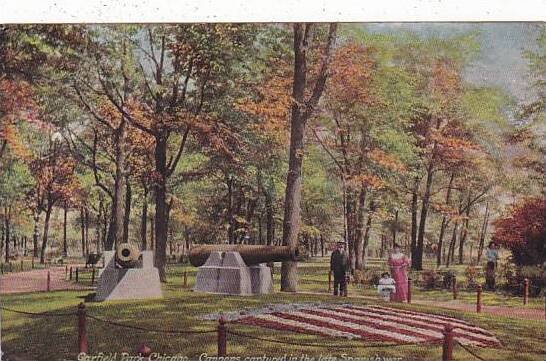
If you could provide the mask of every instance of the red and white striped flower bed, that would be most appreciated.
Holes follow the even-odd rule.
[[[501,345],[497,338],[489,332],[464,321],[455,318],[378,306],[328,305],[303,307],[288,311],[254,314],[238,318],[234,322],[280,330],[284,330],[330,337],[338,337],[350,339],[360,339],[368,341],[384,341],[396,343],[420,343],[435,342],[443,338],[442,332],[445,325],[449,323],[454,326],[454,338],[462,344],[486,347],[496,347]]]

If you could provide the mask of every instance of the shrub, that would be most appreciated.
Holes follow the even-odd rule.
[[[373,273],[375,274],[371,274],[369,280],[370,280],[370,284],[375,285],[377,285],[379,281],[380,277],[381,276],[377,273]]]
[[[448,270],[444,272],[443,277],[443,287],[447,289],[451,288],[453,283],[454,278],[455,280],[455,275],[454,271],[450,270]]]
[[[545,286],[544,273],[543,267],[539,266],[524,266],[519,269],[518,270],[516,278],[519,285],[523,285],[524,280],[525,278],[529,279],[529,293],[531,296],[535,296],[539,295],[541,291]]]
[[[504,279],[505,282],[508,287],[518,284],[517,278],[516,275],[516,266],[511,262],[503,262],[499,264],[498,269],[498,273],[500,277],[500,278]]]
[[[365,271],[361,270],[355,269],[353,273],[353,283],[358,284],[364,284],[366,280]]]
[[[432,289],[436,287],[441,278],[441,277],[436,271],[432,270],[425,270],[421,273],[421,277],[423,284],[423,288],[426,289]]]
[[[368,268],[362,271],[358,270],[355,270],[353,276],[353,282],[358,284],[362,284],[377,285],[380,277],[380,274],[384,272],[379,268]]]
[[[475,288],[477,285],[478,269],[473,266],[469,266],[465,269],[464,273],[466,280],[467,288]]]

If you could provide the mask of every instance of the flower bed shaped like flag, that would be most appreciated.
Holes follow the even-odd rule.
[[[337,337],[351,339],[360,339],[366,341],[382,341],[402,344],[407,343],[419,343],[436,342],[442,338],[445,325],[452,324],[454,339],[464,345],[468,345],[484,347],[501,347],[499,340],[491,333],[462,320],[450,317],[379,306],[329,305],[322,305],[317,307],[307,307],[281,312],[254,314],[234,320],[239,323],[258,326],[272,329],[318,335],[328,337]]]

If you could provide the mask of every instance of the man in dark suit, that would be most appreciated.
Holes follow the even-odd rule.
[[[337,242],[336,249],[332,252],[331,256],[330,269],[333,274],[334,278],[334,294],[335,296],[339,295],[344,296],[346,293],[347,283],[346,278],[346,274],[348,270],[349,264],[347,255],[344,249],[344,242]]]

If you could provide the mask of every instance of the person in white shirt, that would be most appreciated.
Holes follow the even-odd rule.
[[[384,272],[378,282],[378,291],[383,300],[388,301],[391,299],[391,294],[395,292],[396,292],[395,281],[390,275],[388,272]]]
[[[490,290],[494,290],[496,281],[495,278],[495,271],[498,258],[498,245],[494,242],[490,242],[487,247],[485,255],[487,260],[486,269],[486,276],[485,274],[486,282],[486,289]]]

